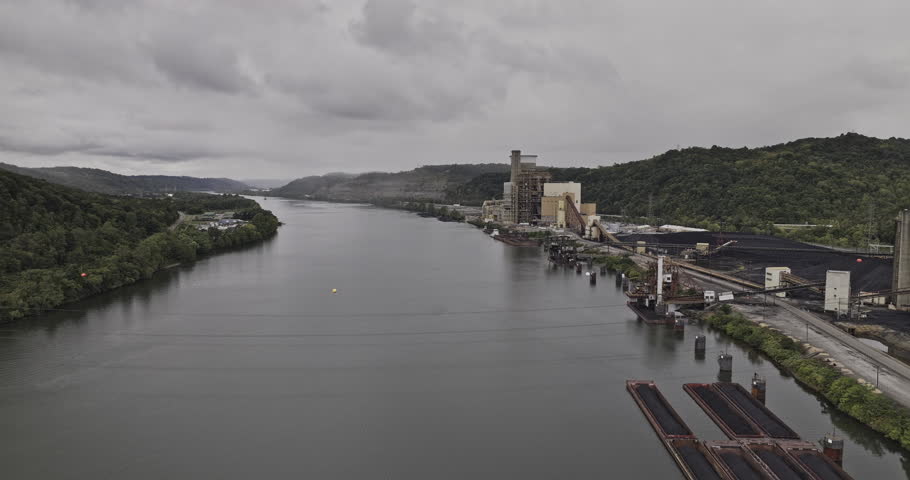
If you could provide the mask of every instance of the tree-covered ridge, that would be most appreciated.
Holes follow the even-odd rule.
[[[178,218],[177,208],[172,202],[109,196],[84,192],[25,177],[0,170],[0,241],[4,247],[0,251],[0,274],[7,274],[35,268],[47,268],[67,264],[88,262],[110,253],[121,244],[133,244],[155,233],[163,231]]]
[[[447,165],[432,165],[395,173],[374,172],[357,175],[342,175],[336,174],[306,177],[291,182],[287,185],[271,191],[270,195],[292,198],[310,198],[333,201],[356,202],[374,202],[384,200],[399,200],[416,199],[439,202],[451,200],[453,191],[477,176],[489,173],[508,172],[509,164],[449,164]]]
[[[834,224],[835,228],[798,232],[809,239],[841,244],[862,245],[866,241],[872,211],[873,237],[886,242],[894,240],[893,218],[899,210],[910,207],[910,140],[892,138],[884,140],[853,134],[846,134],[833,138],[809,138],[763,148],[691,148],[670,151],[647,160],[593,169],[581,168],[553,169],[554,181],[574,180],[583,184],[583,199],[597,202],[599,212],[640,216],[647,215],[650,194],[653,214],[663,222],[741,231],[770,231],[773,223]]]
[[[76,190],[4,171],[0,171],[0,309],[0,318],[16,318],[138,281],[171,264],[193,261],[200,255],[257,241],[274,234],[279,224],[272,212],[261,209],[255,201],[232,195],[179,194],[173,198],[150,200],[102,195]],[[213,227],[203,232],[189,225],[172,226],[179,216],[178,210],[203,210],[230,209],[235,211],[235,217],[247,221],[245,225],[223,230]]]
[[[0,163],[0,169],[52,182],[57,184],[94,192],[110,194],[137,194],[185,191],[241,192],[250,186],[235,180],[224,178],[202,178],[183,176],[149,175],[122,175],[99,169],[63,166],[59,167],[50,167],[30,168]]]
[[[884,242],[894,241],[893,219],[899,210],[910,207],[910,140],[871,138],[856,134],[846,134],[832,138],[809,138],[762,148],[691,148],[669,151],[650,159],[596,168],[550,168],[554,181],[574,181],[582,183],[582,196],[585,202],[596,202],[600,213],[624,215],[646,221],[697,226],[715,230],[773,233],[773,223],[804,223],[835,226],[794,230],[785,235],[798,239],[847,246],[865,246],[869,237]],[[508,173],[491,173],[473,178],[454,192],[453,201],[466,201],[502,193],[502,182],[508,181]],[[650,196],[652,218],[644,219],[648,214]]]

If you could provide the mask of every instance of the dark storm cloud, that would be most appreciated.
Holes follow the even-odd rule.
[[[680,145],[764,145],[806,136],[836,135],[848,130],[879,136],[907,136],[910,126],[910,37],[904,23],[910,4],[896,0],[862,2],[811,0],[790,4],[759,2],[734,5],[716,0],[677,2],[501,0],[496,2],[429,0],[279,0],[257,3],[241,0],[24,0],[0,2],[0,160],[29,165],[68,164],[102,167],[130,173],[156,168],[172,173],[226,176],[291,176],[331,171],[400,170],[427,163],[504,161],[511,147],[539,153],[548,165],[603,164],[646,157]]]

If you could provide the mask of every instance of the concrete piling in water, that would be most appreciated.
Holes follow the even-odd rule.
[[[700,334],[695,336],[695,351],[696,355],[704,355],[706,348],[706,337]]]
[[[721,372],[732,372],[733,360],[733,355],[726,353],[721,353],[718,357],[718,361],[719,367]]]
[[[576,272],[577,274],[581,274],[582,272],[582,263],[578,262],[577,264],[576,262]]]
[[[596,285],[597,281],[597,272],[595,271],[591,271],[589,277],[590,286],[591,285]]]
[[[752,396],[758,400],[763,404],[765,404],[766,398],[766,382],[764,378],[759,376],[757,373],[754,373],[751,383],[751,390]]]
[[[673,324],[674,330],[676,332],[680,332],[684,331],[685,325],[685,319],[681,317],[676,317]]]
[[[844,441],[833,434],[826,434],[822,441],[823,447],[823,454],[832,460],[839,466],[843,465]]]
[[[600,269],[600,274],[601,276],[605,276],[607,272],[607,270],[606,266],[601,266]]]

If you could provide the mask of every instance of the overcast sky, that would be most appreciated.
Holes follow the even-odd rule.
[[[678,146],[760,146],[808,136],[830,136],[849,131],[882,137],[910,137],[910,1],[768,0],[747,2],[724,0],[648,1],[310,0],[0,0],[0,161],[26,166],[72,165],[96,167],[129,174],[152,173],[249,178],[287,178],[337,171],[402,170],[425,164],[505,162],[513,147],[535,154],[547,165],[602,165],[648,157]]]

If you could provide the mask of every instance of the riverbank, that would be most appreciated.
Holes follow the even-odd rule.
[[[866,381],[849,376],[851,371],[834,362],[820,351],[764,324],[757,324],[725,304],[719,311],[704,315],[704,320],[712,327],[722,331],[733,339],[744,342],[767,355],[777,366],[785,370],[804,385],[821,395],[841,411],[889,438],[898,442],[906,449],[910,449],[910,411]]]
[[[181,224],[175,228],[156,233],[141,240],[132,248],[121,247],[111,254],[87,265],[70,264],[54,268],[36,269],[27,270],[13,277],[6,277],[0,297],[0,321],[12,320],[42,313],[75,301],[81,300],[150,278],[155,273],[177,265],[191,263],[197,259],[261,241],[274,235],[280,223],[276,216],[258,206],[237,212],[234,216],[248,222],[233,228],[200,230],[191,225]]]

